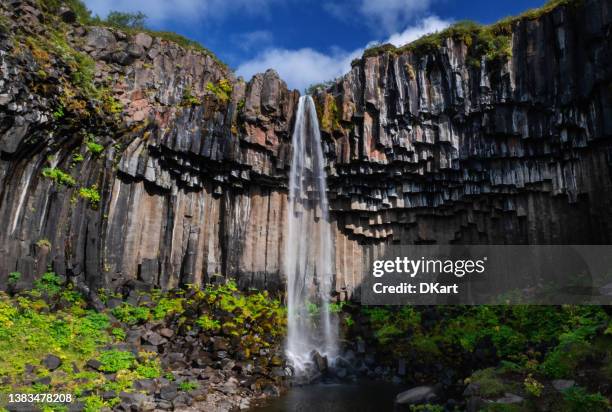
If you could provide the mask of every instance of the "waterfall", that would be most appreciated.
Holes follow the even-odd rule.
[[[329,301],[331,296],[333,276],[332,269],[332,245],[326,189],[326,176],[317,115],[313,99],[309,96],[301,96],[299,101],[292,141],[292,157],[289,182],[288,225],[285,252],[285,271],[287,277],[288,329],[286,353],[295,370],[297,375],[306,373],[311,361],[313,350],[326,357],[332,363],[337,353],[337,325],[329,310]]]

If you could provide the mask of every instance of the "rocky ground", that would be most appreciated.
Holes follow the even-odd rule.
[[[104,294],[94,297],[92,307],[87,305],[79,293],[66,289],[51,271],[33,290],[0,296],[0,377],[0,393],[71,393],[76,399],[65,407],[72,411],[92,411],[113,409],[119,411],[184,410],[224,411],[247,409],[256,401],[279,395],[292,371],[281,356],[284,336],[285,314],[279,302],[264,293],[241,293],[233,284],[163,293],[156,291],[133,290],[126,295]],[[8,410],[38,410],[43,406],[32,404],[5,404]]]

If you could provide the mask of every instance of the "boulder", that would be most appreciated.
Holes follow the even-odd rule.
[[[437,399],[437,396],[435,388],[431,386],[419,386],[400,393],[396,396],[395,403],[399,405],[407,405],[427,403],[431,402]]]
[[[153,38],[149,35],[145,33],[139,33],[134,36],[133,40],[135,44],[147,49],[152,45]]]
[[[522,403],[525,399],[522,397],[518,395],[510,393],[505,393],[503,397],[500,398],[495,400],[495,403],[502,404],[515,404]]]
[[[558,379],[557,379],[551,381],[552,386],[558,391],[562,392],[563,391],[573,387],[577,384],[574,380]]]
[[[43,359],[42,364],[44,367],[50,371],[53,371],[58,368],[61,364],[62,363],[60,358],[54,355],[49,354]]]

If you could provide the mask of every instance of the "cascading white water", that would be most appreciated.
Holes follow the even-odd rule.
[[[326,180],[319,128],[314,100],[309,96],[301,96],[299,101],[292,141],[292,158],[289,183],[288,228],[285,252],[285,273],[287,274],[288,332],[286,352],[298,375],[306,372],[311,362],[311,353],[315,351],[324,356],[332,363],[337,354],[337,325],[329,310],[329,301],[332,288],[333,275],[332,270],[332,246],[326,189]]]

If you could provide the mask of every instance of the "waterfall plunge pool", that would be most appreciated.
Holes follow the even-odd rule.
[[[407,388],[395,384],[378,381],[359,381],[354,383],[321,383],[292,387],[280,397],[266,401],[266,403],[254,408],[252,412],[385,412],[394,410],[394,402],[396,395]]]

